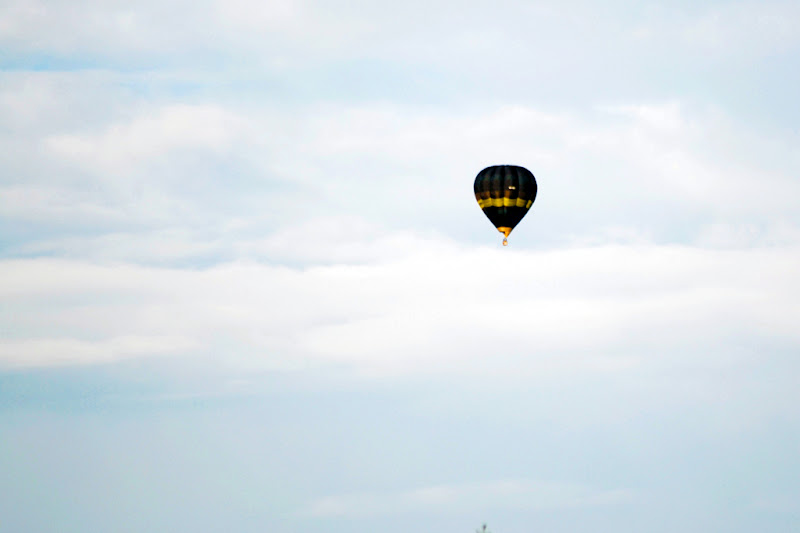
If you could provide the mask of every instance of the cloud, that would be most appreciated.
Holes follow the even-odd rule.
[[[46,367],[66,365],[95,364],[166,354],[184,353],[191,349],[197,348],[197,343],[191,339],[165,336],[147,337],[128,336],[95,341],[87,341],[69,338],[29,339],[14,341],[0,341],[0,360],[7,367]]]
[[[309,505],[309,512],[316,516],[362,516],[420,512],[446,512],[482,509],[508,509],[547,510],[603,506],[624,505],[633,501],[633,494],[625,489],[602,490],[584,485],[544,481],[524,480],[499,480],[489,482],[431,486],[395,492],[346,494],[322,498]]]
[[[167,152],[187,149],[225,153],[235,141],[235,132],[238,120],[236,116],[217,107],[206,106],[173,105],[158,110],[155,116],[136,117],[131,123],[111,126],[105,133],[95,136],[61,135],[45,139],[46,145],[59,157],[73,159],[83,165],[98,170],[100,174],[112,176],[116,173],[127,173],[138,164],[157,161]]]
[[[261,259],[326,261],[347,259],[339,232],[350,232],[353,247],[362,247],[356,237],[387,231],[440,235],[463,241],[488,228],[473,203],[470,184],[475,173],[486,165],[504,162],[527,165],[538,176],[541,194],[528,220],[538,220],[513,236],[531,243],[694,242],[728,244],[732,239],[753,246],[795,242],[799,223],[791,199],[800,194],[794,175],[800,163],[787,142],[745,131],[728,116],[688,109],[675,100],[657,104],[602,106],[589,116],[514,105],[466,113],[450,108],[432,113],[412,105],[380,104],[283,109],[264,103],[254,106],[198,104],[147,105],[107,121],[65,122],[59,130],[30,131],[20,154],[9,142],[4,155],[16,168],[0,186],[0,205],[5,218],[39,224],[50,234],[10,248],[12,254],[63,253],[71,257],[136,261]],[[337,250],[317,240],[313,247],[302,244],[320,231],[337,233]],[[37,103],[30,112],[37,117],[51,108]]]
[[[353,248],[342,257],[352,262],[362,250],[361,262],[296,268],[251,262],[237,262],[196,269],[94,264],[78,261],[43,259],[0,262],[0,293],[8,305],[3,314],[15,344],[14,365],[28,358],[38,366],[49,360],[37,341],[62,341],[66,331],[76,340],[172,336],[194,340],[198,357],[212,355],[231,364],[314,367],[334,364],[377,375],[440,372],[498,372],[521,376],[581,372],[622,372],[626,369],[663,364],[691,367],[702,353],[702,364],[723,365],[738,344],[769,342],[796,346],[799,286],[795,275],[800,255],[795,249],[707,250],[674,246],[606,246],[545,251],[503,250],[466,247],[440,241],[409,238],[402,249],[403,236],[387,235],[374,237],[374,248]],[[52,363],[61,362],[60,354],[53,350]],[[375,257],[376,250],[387,250],[386,256]]]

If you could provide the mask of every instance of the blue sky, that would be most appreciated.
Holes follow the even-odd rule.
[[[790,532],[800,520],[800,281],[800,162],[797,96],[800,8],[796,2],[513,2],[219,1],[131,2],[6,0],[0,7],[0,438],[0,532],[170,531],[315,532],[473,531],[486,521],[493,532]],[[482,167],[502,163],[526,165],[540,183],[537,201],[505,247],[472,198],[472,181]]]

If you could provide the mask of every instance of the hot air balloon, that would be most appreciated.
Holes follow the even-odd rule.
[[[504,236],[503,245],[507,245],[507,238],[511,232],[527,213],[536,197],[538,187],[533,174],[525,168],[511,165],[489,166],[478,173],[474,183],[474,192],[478,204],[489,219]]]

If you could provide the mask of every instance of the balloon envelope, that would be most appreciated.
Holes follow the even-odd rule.
[[[474,183],[474,193],[480,207],[495,227],[507,237],[527,213],[536,198],[538,188],[535,178],[531,172],[522,167],[510,165],[489,166],[479,172]]]

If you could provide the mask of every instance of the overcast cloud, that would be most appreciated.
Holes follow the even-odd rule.
[[[796,104],[800,55],[800,9],[796,2],[407,2],[270,1],[137,2],[8,0],[0,5],[0,462],[0,531],[226,531],[327,532],[473,531],[486,521],[493,532],[790,532],[800,520],[800,277],[800,113]],[[537,175],[539,198],[506,247],[474,202],[471,183],[482,167],[503,163],[524,165]]]

